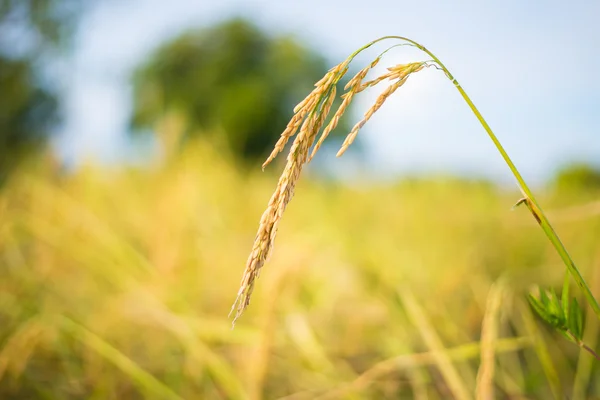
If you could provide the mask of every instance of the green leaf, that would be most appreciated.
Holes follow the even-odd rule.
[[[547,308],[550,302],[550,301],[546,293],[546,291],[540,288],[539,290],[540,298],[541,302],[545,309],[546,308]]]
[[[564,316],[563,315],[562,307],[561,305],[558,296],[553,288],[551,289],[550,290],[550,299],[551,301],[550,306],[550,310],[552,314],[558,317]]]
[[[551,325],[554,326],[553,318],[548,312],[545,305],[543,303],[543,297],[541,296],[542,301],[539,300],[532,295],[528,294],[528,299],[532,307],[541,318]],[[540,296],[542,292],[540,291]]]
[[[578,304],[577,299],[573,298],[570,305],[569,310],[568,327],[571,332],[578,340],[582,340],[583,336],[584,326],[584,322],[583,311]]]
[[[551,289],[550,291],[540,289],[540,298],[538,299],[531,295],[529,295],[529,300],[532,306],[539,316],[556,329],[564,336],[568,338],[567,331],[567,316],[563,312],[561,302],[555,291]]]
[[[570,314],[569,293],[570,279],[570,275],[568,271],[565,274],[565,275],[561,297],[562,307],[563,311],[563,315],[567,316]]]
[[[554,289],[550,289],[550,296],[551,302],[549,308],[550,314],[554,316],[555,320],[556,327],[562,330],[567,330],[567,314],[564,313],[560,300]]]

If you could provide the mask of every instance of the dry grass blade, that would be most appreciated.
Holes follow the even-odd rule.
[[[319,397],[319,400],[338,398],[342,397],[346,393],[364,390],[375,381],[379,378],[393,371],[414,370],[418,368],[437,365],[441,351],[433,350],[426,352],[400,355],[392,358],[381,361],[365,371],[352,382],[345,386],[338,388]],[[450,360],[457,361],[462,361],[476,358],[483,350],[480,342],[473,342],[442,350],[441,353],[445,354]],[[500,339],[493,344],[495,351],[501,353],[509,353],[518,351],[531,346],[531,339],[527,337],[516,337],[510,338]]]
[[[498,330],[498,316],[503,296],[504,288],[502,283],[498,282],[491,287],[488,297],[486,311],[482,325],[481,344],[481,362],[477,377],[476,394],[476,399],[486,400],[494,398],[494,390],[493,385],[495,365],[495,344],[497,340]]]
[[[464,382],[448,354],[440,338],[413,294],[407,287],[397,292],[406,310],[408,317],[417,328],[429,350],[433,352],[436,363],[454,398],[467,400],[472,398]]]
[[[271,363],[271,352],[275,345],[276,321],[277,312],[281,296],[285,293],[289,283],[293,278],[295,270],[302,262],[299,260],[298,264],[288,264],[271,275],[267,283],[268,300],[266,302],[266,307],[262,308],[262,313],[260,335],[249,355],[248,371],[249,377],[249,395],[246,397],[250,400],[259,400],[264,398],[268,381],[269,364]]]
[[[95,351],[130,377],[132,381],[143,390],[146,394],[157,398],[173,400],[182,400],[182,398],[167,386],[137,364],[132,360],[98,336],[93,333],[82,326],[63,316],[59,316],[58,319],[64,331],[68,333],[91,349]]]
[[[47,329],[38,318],[33,317],[17,329],[6,341],[3,348],[0,351],[0,382],[7,371],[12,372],[13,377],[19,376],[25,369],[42,337]]]
[[[228,399],[235,400],[247,399],[248,397],[237,375],[233,370],[229,362],[218,352],[211,348],[209,342],[202,338],[200,332],[181,315],[172,311],[159,299],[150,292],[144,291],[135,292],[135,297],[140,303],[130,316],[135,315],[138,321],[154,327],[158,327],[172,333],[177,339],[188,355],[186,362],[189,369],[194,363],[196,368],[202,368],[219,389]]]

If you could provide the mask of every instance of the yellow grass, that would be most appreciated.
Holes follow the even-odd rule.
[[[558,337],[532,318],[523,318],[522,298],[532,284],[560,287],[564,271],[557,256],[525,209],[509,210],[517,195],[486,184],[439,178],[388,183],[358,183],[351,186],[321,181],[308,173],[286,215],[268,269],[255,289],[252,305],[233,331],[227,316],[239,283],[240,267],[255,236],[256,222],[273,189],[273,175],[239,171],[232,161],[198,141],[170,163],[147,170],[86,168],[62,177],[45,164],[32,165],[17,174],[0,193],[0,398],[97,399],[176,398],[193,399],[360,398],[451,398],[452,393],[475,395],[481,352],[494,374],[486,374],[485,387],[499,399],[521,395],[532,399],[571,395],[577,370],[577,398],[599,396],[599,370],[577,361],[581,350]],[[600,219],[594,214],[558,219],[556,227],[588,278],[598,266]],[[484,341],[479,344],[490,286],[502,275],[508,288],[493,320]],[[576,193],[542,199],[557,213],[584,205]]]

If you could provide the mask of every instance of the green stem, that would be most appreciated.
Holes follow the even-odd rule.
[[[516,179],[520,188],[526,199],[526,204],[565,264],[568,270],[575,281],[582,290],[587,301],[590,305],[596,315],[600,318],[600,307],[577,267],[563,244],[539,205],[530,189],[488,124],[472,101],[458,82],[440,60],[436,56],[423,46],[407,38],[398,36],[386,36],[368,44],[365,48],[381,40],[388,39],[397,39],[405,41],[415,46],[430,56],[446,74],[453,83],[461,95],[486,131]]]
[[[600,361],[600,356],[592,349],[581,340],[576,337],[573,333],[567,330],[566,332],[569,337],[582,349],[586,351],[599,361]]]
[[[533,194],[493,132],[489,126],[458,82],[454,78],[453,82],[480,122],[492,140],[516,178],[521,189],[528,200],[527,205],[530,210],[551,242],[568,269],[574,280],[583,291],[585,297],[595,313],[600,319],[600,307],[576,265],[572,259],[558,235],[543,212]]]

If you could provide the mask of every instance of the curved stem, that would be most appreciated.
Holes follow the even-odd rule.
[[[442,69],[455,86],[490,137],[497,149],[515,177],[522,192],[525,197],[524,201],[536,220],[539,224],[563,261],[574,280],[582,290],[587,301],[590,305],[596,315],[600,318],[600,307],[577,267],[564,246],[554,229],[545,215],[527,184],[486,121],[472,101],[458,82],[446,67],[436,56],[423,46],[416,42],[407,38],[399,36],[386,36],[370,43],[359,51],[359,52],[381,40],[390,39],[396,39],[408,42],[421,50],[430,56]]]

